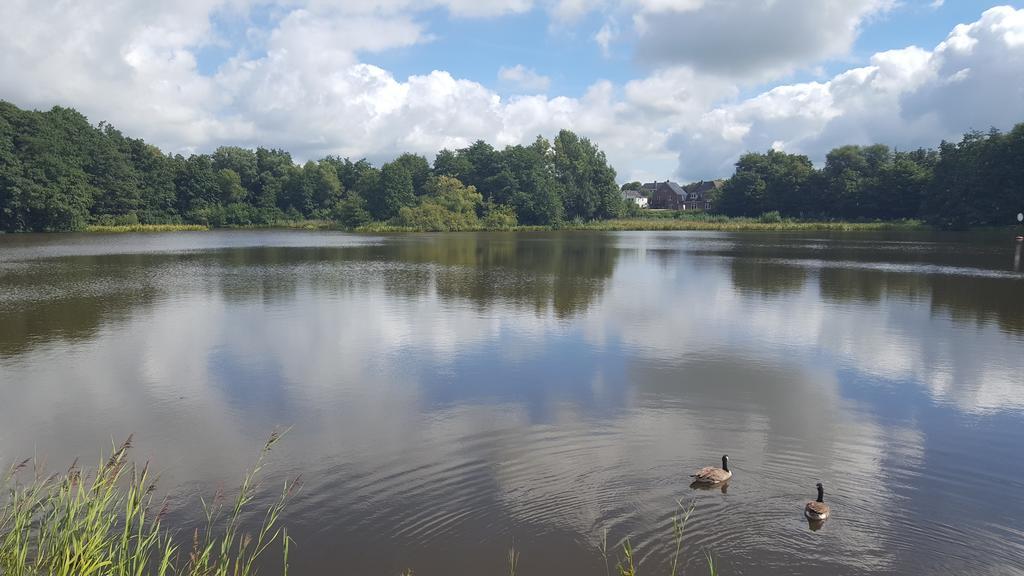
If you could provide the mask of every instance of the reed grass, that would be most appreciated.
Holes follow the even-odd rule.
[[[508,572],[508,576],[517,576],[518,567],[519,561],[519,554],[514,545],[509,548],[507,558]]]
[[[695,508],[695,504],[684,505],[681,500],[677,500],[677,510],[672,519],[672,533],[674,548],[671,560],[671,566],[669,576],[682,576],[679,560],[682,551],[683,541],[686,525]],[[636,576],[640,575],[639,564],[636,558],[636,552],[632,546],[630,539],[627,537],[620,545],[620,550],[616,566],[617,576]],[[597,547],[604,561],[605,575],[610,576],[609,565],[609,551],[607,539],[607,529],[602,532],[602,538]],[[718,576],[710,553],[706,551],[705,556],[707,560],[709,573],[712,576]]]
[[[919,221],[858,222],[824,221],[804,221],[788,220],[774,221],[755,218],[731,218],[711,216],[705,219],[695,218],[656,218],[604,220],[579,223],[569,223],[561,228],[569,230],[621,231],[835,231],[850,232],[873,231],[921,230],[929,229]]]
[[[191,546],[181,547],[178,536],[164,527],[163,520],[169,509],[169,502],[154,503],[155,482],[147,464],[141,467],[127,460],[132,438],[113,448],[111,455],[90,472],[73,465],[64,473],[47,476],[28,459],[11,468],[1,482],[8,493],[0,508],[0,574],[7,576],[163,576],[171,574],[193,576],[256,576],[258,561],[276,541],[282,545],[283,571],[286,575],[291,541],[280,522],[281,513],[299,485],[297,480],[286,483],[279,498],[267,509],[257,530],[245,531],[242,520],[260,487],[259,476],[268,453],[282,436],[276,432],[269,437],[252,468],[246,474],[230,507],[221,493],[202,503],[206,521],[204,528],[197,528],[191,536]]]
[[[85,232],[96,233],[122,233],[145,232],[169,232],[192,231],[204,231],[209,230],[208,226],[196,224],[131,224],[129,225],[90,225],[85,228]]]
[[[709,576],[717,576],[718,574],[717,568],[713,557],[711,553],[707,552],[705,555],[707,563]]]
[[[682,548],[683,537],[686,525],[695,508],[695,504],[691,503],[689,507],[685,507],[681,500],[677,500],[677,512],[672,519],[672,524],[673,538],[675,546],[672,559],[670,576],[677,576],[678,570],[678,561]],[[681,515],[679,509],[683,511]]]
[[[620,576],[637,576],[637,571],[634,558],[635,558],[634,552],[629,539],[627,538],[622,545],[622,555],[617,565],[617,571]]]
[[[916,220],[865,222],[778,220],[759,218],[729,217],[718,215],[698,215],[679,217],[662,216],[647,218],[632,218],[567,222],[557,226],[518,226],[500,231],[527,232],[563,230],[574,231],[776,231],[782,232],[821,231],[854,232],[930,230],[928,226]],[[427,232],[426,230],[380,222],[374,222],[353,230],[362,233],[394,233]],[[467,231],[486,231],[485,226]]]
[[[520,232],[566,230],[603,231],[841,231],[845,232],[876,231],[928,230],[932,228],[916,220],[883,221],[873,222],[814,221],[785,219],[769,214],[756,218],[738,217],[699,213],[689,214],[668,211],[664,212],[652,212],[641,217],[590,221],[575,220],[556,225],[538,226],[523,225],[499,230]],[[127,225],[90,225],[84,230],[94,233],[163,232],[194,231],[210,230],[209,226],[197,224],[131,224]],[[226,228],[314,230],[345,230],[336,222],[328,220],[281,220],[269,225],[231,226]],[[382,222],[371,222],[350,231],[375,234],[390,233],[428,232],[428,230]],[[484,224],[464,231],[490,231]]]
[[[262,225],[255,225],[242,228],[270,228],[300,230],[339,230],[343,228],[335,221],[327,220],[309,219],[307,220],[280,220],[271,225],[264,226]]]

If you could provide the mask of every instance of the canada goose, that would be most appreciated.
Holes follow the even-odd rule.
[[[824,496],[823,484],[819,482],[817,485],[818,496],[816,501],[808,501],[805,507],[805,515],[809,520],[816,521],[822,521],[828,518],[830,513],[830,507],[822,501]]]
[[[728,464],[728,455],[722,455],[722,468],[710,467],[706,467],[699,470],[690,476],[694,479],[694,484],[718,484],[728,480],[732,477],[732,473],[729,469]]]

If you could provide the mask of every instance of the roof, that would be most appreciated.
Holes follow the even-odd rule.
[[[658,184],[659,189],[663,185],[668,187],[670,191],[681,197],[685,197],[686,193],[680,185],[674,182],[666,181]]]
[[[722,180],[715,180],[713,181],[701,181],[694,183],[692,183],[684,187],[687,193],[694,194],[702,199],[707,194],[722,187],[724,183]]]
[[[639,191],[635,190],[623,190],[622,193],[624,198],[630,199],[645,198]]]

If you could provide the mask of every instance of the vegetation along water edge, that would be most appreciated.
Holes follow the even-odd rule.
[[[204,227],[271,227],[438,231],[532,229],[746,229],[873,230],[919,222],[935,227],[959,229],[1011,225],[1021,208],[1024,173],[1017,159],[1024,157],[1024,123],[1008,131],[970,132],[958,143],[942,142],[937,149],[898,151],[885,145],[843,146],[830,151],[820,169],[806,156],[773,150],[742,155],[733,174],[711,193],[709,219],[669,218],[671,224],[627,201],[616,181],[616,172],[596,143],[564,129],[550,140],[539,135],[533,143],[499,149],[481,140],[458,150],[440,150],[431,164],[424,155],[405,153],[378,168],[368,161],[330,156],[298,164],[287,150],[223,146],[208,154],[168,154],[105,123],[94,125],[72,108],[55,107],[48,111],[24,110],[0,100],[0,232],[191,230]],[[717,220],[721,217],[754,218],[750,220]]]

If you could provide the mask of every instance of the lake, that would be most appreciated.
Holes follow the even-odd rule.
[[[668,574],[677,501],[694,505],[681,554],[688,573],[705,574],[705,553],[713,554],[721,574],[1024,573],[1024,275],[1013,237],[926,233],[882,234],[648,233],[500,233],[376,236],[294,231],[221,231],[150,235],[0,235],[0,464],[38,455],[57,471],[74,461],[97,462],[102,449],[134,433],[136,459],[152,461],[171,500],[174,525],[185,528],[198,521],[196,497],[237,483],[274,427],[293,427],[271,455],[265,478],[268,500],[288,477],[301,473],[305,486],[289,509],[293,574],[363,574],[471,575],[503,573],[510,544],[519,550],[521,575],[603,574],[602,535],[613,545],[629,537],[644,574]],[[735,476],[725,490],[691,490],[687,475],[728,453]],[[812,532],[801,511],[821,480],[834,517]]]

